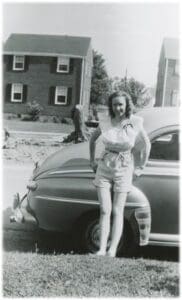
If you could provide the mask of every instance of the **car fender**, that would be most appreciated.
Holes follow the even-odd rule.
[[[131,190],[128,194],[127,198],[126,207],[131,207],[135,208],[142,207],[150,206],[149,201],[146,195],[137,187],[133,185],[132,186]]]
[[[136,243],[141,245],[145,245],[148,243],[150,230],[151,226],[151,213],[150,204],[148,199],[146,195],[138,188],[133,185],[131,190],[128,194],[127,200],[125,208],[125,216],[129,223],[131,227],[133,234],[134,239]]]

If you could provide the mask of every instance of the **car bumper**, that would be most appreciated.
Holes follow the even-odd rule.
[[[25,223],[33,226],[37,226],[38,224],[38,223],[35,217],[31,213],[28,209],[28,205],[23,205],[26,198],[27,201],[27,195],[24,195],[21,200],[18,193],[15,196],[14,194],[14,198],[12,210],[13,214],[10,217],[10,221],[11,223],[15,222],[20,224]]]

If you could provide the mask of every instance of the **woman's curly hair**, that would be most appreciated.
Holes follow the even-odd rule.
[[[112,100],[117,97],[124,97],[126,101],[126,111],[125,115],[128,119],[134,110],[134,106],[131,99],[130,95],[124,91],[118,91],[113,93],[109,96],[108,100],[108,104],[109,112],[110,117],[113,118],[115,117],[115,115],[112,108]]]

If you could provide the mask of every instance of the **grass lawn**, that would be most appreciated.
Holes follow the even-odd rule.
[[[3,127],[8,129],[9,131],[13,130],[14,131],[27,131],[44,132],[63,133],[71,133],[69,132],[73,131],[73,125],[64,124],[60,123],[55,123],[49,122],[45,123],[37,121],[36,122],[28,121],[22,121],[19,119],[15,119],[7,120],[9,119],[4,119],[3,123]]]
[[[88,255],[54,254],[49,255],[33,253],[6,252],[3,257],[4,263],[3,286],[4,296],[9,297],[58,297],[62,296],[87,297],[96,297],[100,296],[105,297],[154,297],[167,297],[179,295],[179,276],[178,263],[165,261],[149,260],[141,258],[137,259],[97,257]]]

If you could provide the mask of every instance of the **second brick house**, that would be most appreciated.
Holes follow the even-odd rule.
[[[12,34],[5,43],[3,51],[3,64],[4,72],[3,76],[4,96],[4,112],[19,114],[27,112],[27,102],[36,101],[43,107],[42,115],[55,115],[65,117],[70,117],[71,110],[77,103],[82,105],[87,116],[90,99],[91,78],[93,58],[92,57],[91,38],[87,37],[81,37],[53,35],[25,34]]]
[[[156,99],[155,106],[177,106],[180,104],[179,99],[179,83],[180,79],[179,74],[179,40],[174,38],[165,38],[162,46],[159,60],[158,71],[157,83],[156,92]]]

